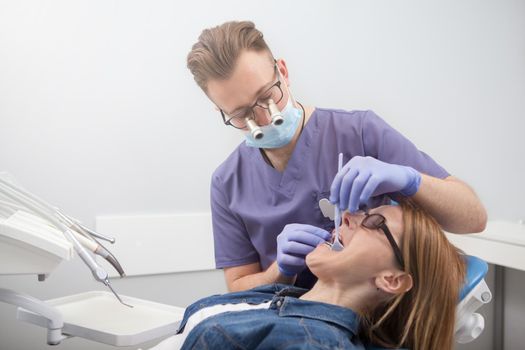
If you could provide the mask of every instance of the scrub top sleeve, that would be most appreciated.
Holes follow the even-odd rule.
[[[259,257],[250,240],[244,226],[242,220],[229,209],[229,202],[228,198],[224,192],[222,182],[219,177],[215,176],[212,178],[211,191],[211,204],[212,222],[216,268],[222,268],[243,265],[253,263],[259,261]]]
[[[409,166],[417,170],[422,173],[442,179],[451,175],[427,154],[421,151],[409,140],[396,130],[389,125],[372,111],[367,111],[363,117],[362,130],[362,135],[365,155],[373,157],[388,163]]]

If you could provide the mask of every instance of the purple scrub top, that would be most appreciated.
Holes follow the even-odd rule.
[[[263,271],[276,260],[276,238],[286,225],[292,223],[310,224],[331,231],[335,225],[330,219],[323,216],[318,204],[321,199],[329,197],[330,186],[337,171],[337,154],[343,152],[343,165],[355,156],[370,156],[388,163],[410,166],[423,173],[439,178],[450,176],[442,167],[379,117],[372,111],[349,111],[316,108],[304,128],[284,172],[279,172],[266,163],[258,149],[246,146],[243,141],[233,152],[214,172],[211,183],[211,204],[216,268],[223,268],[260,262]],[[378,204],[385,198],[378,198]]]

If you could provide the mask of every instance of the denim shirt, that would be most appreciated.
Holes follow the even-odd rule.
[[[241,303],[258,304],[271,301],[269,309],[261,309],[236,312],[227,312],[209,317],[198,324],[187,337],[182,349],[327,349],[365,349],[356,336],[359,322],[358,316],[351,309],[329,304],[297,299],[308,290],[287,285],[274,284],[259,287],[252,290],[208,297],[195,302],[187,308],[178,332],[183,330],[189,317],[196,312],[203,308],[220,304],[236,304]]]

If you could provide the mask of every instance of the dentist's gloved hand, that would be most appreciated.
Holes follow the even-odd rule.
[[[331,234],[327,231],[314,226],[303,224],[287,224],[277,238],[277,262],[279,270],[284,276],[293,276],[301,272],[306,266],[305,259],[306,255],[312,251],[315,247],[331,238]]]
[[[347,209],[351,212],[355,212],[359,210],[360,205],[366,205],[371,197],[388,193],[399,192],[405,196],[412,196],[418,191],[421,181],[421,174],[411,167],[386,163],[371,157],[355,156],[337,173],[332,183],[330,193],[330,201],[334,204],[338,204],[341,210]]]

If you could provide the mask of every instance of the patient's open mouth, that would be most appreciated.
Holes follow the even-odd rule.
[[[335,240],[335,229],[332,233],[332,234],[331,238],[329,242],[328,241],[323,244],[325,244],[329,246],[329,247],[333,247],[332,246]],[[342,237],[340,234],[339,238],[341,245],[345,246],[344,245],[343,240],[342,241]]]

